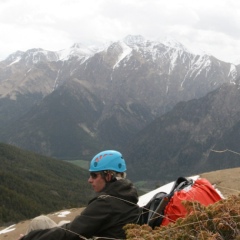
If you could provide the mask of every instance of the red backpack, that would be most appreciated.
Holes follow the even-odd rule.
[[[194,181],[191,179],[187,179],[180,176],[175,182],[169,194],[162,192],[157,193],[142,209],[142,213],[139,220],[139,224],[148,224],[153,228],[160,225],[165,226],[171,222],[175,222],[178,218],[182,218],[186,216],[187,212],[185,208],[182,204],[182,201],[186,200],[189,201],[196,201],[206,206],[214,203],[220,200],[221,197],[216,190],[208,180],[200,178]]]
[[[186,200],[189,201],[196,201],[200,203],[205,206],[207,206],[216,202],[220,200],[222,198],[221,197],[211,184],[210,182],[205,179],[199,178],[191,185],[178,191],[175,191],[169,202],[165,208],[164,211],[164,218],[161,224],[165,226],[171,222],[175,222],[178,218],[182,218],[186,216],[187,212],[183,205],[182,206],[182,201]]]

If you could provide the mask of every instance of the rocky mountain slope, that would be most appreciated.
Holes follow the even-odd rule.
[[[231,85],[227,84],[206,95],[205,97],[185,102],[178,103],[170,112],[158,118],[141,131],[135,138],[124,150],[126,158],[130,159],[129,168],[130,175],[135,179],[146,179],[173,180],[174,176],[191,175],[202,172],[217,170],[228,168],[239,167],[240,163],[239,139],[240,135],[240,89],[239,85]]]
[[[129,36],[124,39],[104,46],[100,48],[88,48],[78,44],[73,45],[70,49],[57,52],[51,52],[40,49],[32,49],[25,52],[16,52],[0,63],[0,128],[1,132],[0,141],[12,144],[47,155],[62,158],[86,158],[95,153],[96,149],[109,148],[122,149],[123,145],[127,143],[140,131],[156,118],[168,112],[180,101],[185,101],[201,97],[225,83],[234,83],[239,75],[238,66],[220,61],[212,56],[204,55],[194,55],[179,43],[173,42],[162,43],[149,41],[140,36]]]

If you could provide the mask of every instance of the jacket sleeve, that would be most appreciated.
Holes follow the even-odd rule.
[[[84,237],[89,238],[96,235],[99,230],[103,225],[108,223],[111,215],[111,205],[107,199],[98,198],[90,203],[81,214],[74,219],[71,223],[64,225],[61,228],[57,227],[50,229],[40,230],[36,230],[29,233],[29,234],[22,238],[22,240],[74,240],[79,239],[79,235]]]
[[[108,199],[109,198],[103,198],[99,197],[101,198],[97,198],[89,204],[81,214],[81,215],[77,216],[72,222],[66,225],[66,228],[71,231],[75,232],[88,238],[93,236],[97,236],[98,231],[100,230],[102,226],[107,225],[111,217],[112,207]]]
[[[82,239],[77,236],[77,235],[70,232],[68,232],[64,229],[63,229],[57,227],[50,229],[39,230],[35,230],[31,232],[22,238],[21,240],[62,240],[66,239],[71,240],[77,240]]]

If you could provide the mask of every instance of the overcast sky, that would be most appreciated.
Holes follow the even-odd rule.
[[[167,37],[173,38],[181,43],[190,50],[197,52],[202,51],[212,55],[224,61],[231,62],[240,62],[240,0],[0,0],[0,59],[2,60],[12,53],[18,50],[25,51],[32,48],[40,48],[55,51],[68,48],[75,43],[94,44],[97,42],[104,42],[120,40],[129,35],[141,35],[147,39],[152,40],[161,40]]]

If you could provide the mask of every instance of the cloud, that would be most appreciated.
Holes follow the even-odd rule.
[[[2,47],[0,50],[0,58],[8,57],[7,55],[17,50],[24,50],[40,47],[49,50],[58,50],[70,47],[73,43],[78,42],[93,44],[98,42],[115,41],[121,39],[130,34],[134,35],[139,34],[150,40],[161,39],[169,36],[184,44],[188,48],[193,49],[196,51],[202,50],[214,55],[222,60],[229,61],[240,56],[240,28],[239,24],[240,16],[240,5],[239,1],[233,0],[204,0],[200,1],[194,0],[99,0],[90,0],[86,1],[80,0],[12,0],[0,0],[0,26],[1,36],[0,43]]]

